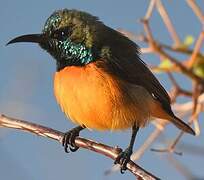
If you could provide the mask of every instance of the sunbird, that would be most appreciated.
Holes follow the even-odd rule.
[[[66,152],[69,152],[68,148],[73,152],[80,148],[75,145],[75,138],[79,136],[79,132],[85,128],[103,131],[108,130],[112,131],[119,130],[124,130],[128,128],[132,128],[132,134],[130,142],[127,148],[119,154],[115,161],[115,164],[120,163],[122,174],[127,168],[127,164],[133,151],[133,146],[138,130],[148,124],[154,118],[158,118],[170,121],[177,127],[183,131],[190,134],[195,135],[194,131],[191,127],[175,116],[171,108],[169,95],[144,62],[140,59],[140,51],[138,45],[119,32],[107,26],[96,17],[86,12],[75,10],[64,9],[56,11],[47,19],[41,34],[30,34],[16,37],[7,43],[10,44],[20,42],[27,42],[38,43],[42,49],[46,50],[56,61],[56,72],[54,76],[54,92],[56,99],[62,110],[69,119],[79,125],[65,133],[62,143]]]

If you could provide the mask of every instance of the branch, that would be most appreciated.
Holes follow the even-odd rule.
[[[153,10],[155,6],[156,0],[151,0],[148,7],[146,14],[144,17],[145,20],[149,20],[152,15]]]
[[[167,157],[168,162],[173,166],[175,170],[185,177],[185,179],[191,179],[191,180],[195,179],[193,180],[198,179],[203,179],[196,176],[192,173],[190,169],[189,169],[183,164],[177,160],[176,160],[170,153]]]
[[[139,160],[144,153],[153,143],[159,136],[162,132],[163,132],[164,128],[165,125],[156,124],[158,125],[160,125],[155,128],[155,129],[149,136],[142,145],[137,151],[133,153],[132,158],[132,160],[137,161],[135,160]],[[105,171],[105,174],[108,175],[119,170],[120,169],[119,166],[115,165],[113,166],[112,167],[112,168]]]
[[[163,49],[169,50],[175,52],[183,54],[190,55],[192,54],[194,50],[193,50],[186,46],[185,47],[179,46],[171,46],[167,44],[161,42],[157,40],[155,40],[155,41],[158,46],[159,47]],[[150,43],[149,42],[147,38],[144,34],[135,34],[128,31],[124,29],[120,28],[116,30],[118,30],[118,31],[126,36],[130,39],[137,42],[138,41],[146,43]],[[147,48],[141,48],[141,52],[144,53],[153,53],[153,51],[144,51],[142,50]],[[201,52],[197,52],[197,57],[199,58],[203,58],[203,56]]]
[[[168,54],[160,47],[158,45],[154,39],[153,36],[152,32],[149,25],[149,21],[147,21],[143,19],[141,22],[143,23],[145,33],[146,33],[147,38],[149,45],[155,53],[156,54],[157,54],[163,58],[165,58],[169,60],[177,66],[177,68],[179,68],[182,73],[190,77],[197,82],[204,83],[203,80],[204,82],[204,80],[195,74],[185,66],[179,62],[179,61]]]
[[[181,44],[180,38],[179,37],[175,29],[174,28],[174,27],[166,10],[164,6],[161,1],[162,0],[157,0],[156,6],[157,4],[157,9],[166,26],[171,36],[174,41],[176,46],[180,46]]]
[[[192,9],[199,20],[200,20],[201,24],[203,24],[204,22],[204,16],[201,9],[200,8],[195,1],[196,0],[186,0],[188,4]]]
[[[201,32],[196,42],[195,47],[191,56],[190,59],[189,59],[187,64],[188,68],[192,68],[193,66],[196,62],[198,55],[200,52],[201,47],[204,39],[204,31],[201,31]]]
[[[25,121],[5,116],[6,115],[0,115],[0,127],[3,127],[16,129],[28,132],[41,136],[53,139],[59,141],[61,144],[64,135],[65,134],[61,132],[44,126]],[[75,141],[76,145],[79,147],[87,149],[98,153],[106,156],[114,160],[116,159],[119,154],[122,150],[121,148],[116,147],[112,147],[96,142],[81,137],[77,137]],[[127,169],[136,176],[140,179],[149,180],[158,180],[159,178],[148,172],[139,166],[134,163],[134,162],[130,160],[127,165]]]

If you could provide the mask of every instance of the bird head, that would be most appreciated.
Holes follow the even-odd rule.
[[[99,55],[97,46],[99,46],[97,36],[97,32],[99,32],[105,25],[98,20],[98,18],[87,13],[81,11],[64,9],[64,10],[55,11],[47,20],[43,28],[42,33],[38,34],[30,34],[17,37],[7,43],[10,44],[20,42],[28,42],[37,43],[44,49],[52,55],[57,61],[58,69],[62,68],[69,65],[78,65],[80,66],[85,65],[95,60]]]

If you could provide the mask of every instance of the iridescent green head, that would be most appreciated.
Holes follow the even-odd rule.
[[[50,54],[56,58],[59,66],[75,65],[79,65],[79,66],[87,64],[91,62],[95,59],[97,55],[95,54],[94,45],[94,31],[95,23],[100,23],[97,22],[97,18],[87,13],[74,10],[69,10],[66,9],[54,12],[47,20],[44,26],[43,30],[43,34],[47,37],[49,37],[49,41],[40,44],[43,49],[47,50]]]
[[[97,18],[85,12],[74,10],[63,9],[63,10],[55,11],[47,20],[44,26],[41,34],[34,34],[21,36],[12,40],[7,44],[18,42],[37,42],[40,46],[51,54],[57,61],[57,69],[61,69],[66,66],[73,65],[80,66],[85,65],[93,61],[95,61],[98,56],[96,42],[97,44],[96,31],[97,26],[104,26]]]
[[[11,40],[8,44],[19,42],[33,42],[37,43],[44,49],[48,52],[56,59],[57,65],[57,70],[61,70],[63,68],[67,66],[83,66],[94,61],[99,61],[104,63],[97,63],[98,66],[102,67],[114,67],[115,64],[118,64],[118,59],[128,59],[135,58],[139,59],[138,50],[138,46],[127,38],[118,32],[99,21],[97,17],[93,16],[88,13],[76,10],[62,9],[64,10],[55,11],[47,20],[44,26],[41,34],[33,34],[20,36]],[[111,69],[106,71],[112,71]]]

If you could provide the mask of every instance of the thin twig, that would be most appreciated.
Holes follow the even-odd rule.
[[[181,112],[188,111],[192,110],[193,106],[193,102],[192,101],[188,101],[188,102],[180,104],[178,103],[173,105],[173,109],[177,111],[177,112]],[[198,103],[204,103],[204,93],[202,93],[198,98]]]
[[[192,9],[196,16],[197,16],[201,23],[202,24],[204,25],[204,16],[199,6],[197,5],[195,0],[186,0],[188,4]]]
[[[168,162],[174,167],[176,171],[177,171],[181,174],[187,179],[193,179],[191,180],[196,179],[198,178],[194,175],[192,173],[186,166],[183,166],[185,165],[180,163],[182,162],[180,162],[174,158],[170,153],[167,157]]]
[[[171,36],[174,41],[176,46],[180,46],[181,44],[181,42],[179,36],[177,34],[176,30],[175,30],[173,25],[167,12],[164,6],[161,1],[162,0],[157,0],[156,3],[157,9],[160,14],[160,15],[162,18]]]
[[[188,68],[192,68],[194,64],[195,64],[199,53],[204,39],[204,31],[202,31],[199,36],[196,42],[195,47],[191,56],[188,62],[187,61],[187,66]]]
[[[144,153],[149,147],[159,136],[164,129],[164,126],[161,127],[161,126],[157,127],[155,129],[146,140],[143,144],[137,151],[132,154],[131,158],[134,162],[135,161],[141,158]],[[106,175],[108,175],[119,170],[121,168],[117,165],[115,165],[110,169],[109,169],[106,171],[105,172]]]
[[[186,67],[176,59],[171,56],[167,53],[160,47],[158,45],[155,41],[152,34],[149,24],[149,22],[145,20],[142,20],[143,26],[144,24],[144,29],[146,33],[147,38],[150,46],[154,51],[154,52],[160,56],[169,60],[177,66],[177,68],[179,68],[181,72],[187,75],[193,79],[194,80],[198,82],[204,83],[203,82],[204,80],[203,79],[199,77]]]
[[[153,40],[156,42],[157,46],[161,48],[162,49],[170,50],[170,51],[179,53],[183,54],[190,55],[192,54],[194,50],[193,50],[186,46],[178,46],[180,47],[175,46],[171,46],[164,43],[157,41],[159,40]],[[145,43],[149,43],[147,37],[144,35],[143,34],[137,35],[124,29],[120,29],[122,28],[118,29],[118,31],[126,36],[130,39],[134,41],[140,41]],[[141,48],[141,52],[144,53],[154,53],[154,51],[149,49],[148,47],[148,50],[145,50],[145,48]],[[204,56],[201,54],[203,53],[197,52],[197,57],[202,59],[203,57],[204,59]],[[185,63],[184,61],[183,63]]]
[[[17,129],[35,134],[41,136],[50,138],[59,141],[61,144],[64,135],[65,134],[61,132],[41,125],[36,124],[21,120],[13,118],[8,117],[4,115],[0,115],[0,125],[1,127],[12,128]],[[114,160],[116,159],[119,154],[122,150],[121,148],[116,147],[112,147],[96,142],[81,137],[77,137],[75,141],[76,145],[83,148],[93,151],[106,156]],[[148,172],[139,166],[134,163],[134,162],[130,160],[127,165],[127,169],[131,172],[136,176],[142,179],[147,180],[155,180],[159,179],[159,178]]]
[[[157,51],[158,55],[160,55],[166,58],[176,65],[177,67],[178,68],[179,68],[182,73],[188,76],[194,80],[198,82],[203,83],[204,81],[204,80],[192,72],[191,70],[187,69],[185,65],[181,63],[176,59],[171,56],[161,49],[159,49],[158,53]]]
[[[176,102],[176,98],[180,95],[182,95],[192,97],[192,92],[191,92],[187,90],[182,89],[182,87],[177,83],[175,78],[173,76],[171,72],[167,72],[167,74],[169,78],[172,83],[173,87],[171,93],[170,92],[171,96],[171,103],[175,103]],[[174,94],[171,94],[172,93]]]
[[[151,49],[157,51],[157,47],[158,48],[156,43],[153,37],[153,35],[149,26],[149,21],[145,19],[141,19],[141,23],[142,22],[144,26],[144,30],[146,33],[147,38],[150,48],[153,48]]]
[[[175,139],[167,148],[161,149],[152,149],[152,151],[159,152],[167,152],[174,153],[178,155],[182,155],[182,153],[180,152],[175,151],[176,147],[177,143],[178,144],[182,137],[185,133],[182,129]],[[194,97],[193,106],[192,116],[191,116],[189,121],[188,124],[190,125],[194,122],[198,115],[200,111],[201,110],[197,108],[201,107],[198,105],[198,98],[200,94],[198,90],[197,84],[196,83],[195,88],[197,90],[193,91],[197,93],[192,97]],[[196,135],[198,135],[197,133]]]
[[[156,0],[150,0],[150,2],[145,16],[144,17],[145,20],[149,20],[152,15],[153,10],[155,6]]]

